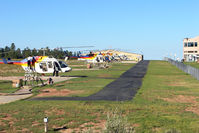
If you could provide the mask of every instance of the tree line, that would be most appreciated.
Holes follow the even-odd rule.
[[[3,58],[20,59],[25,58],[29,56],[43,56],[44,52],[45,54],[45,56],[52,56],[59,59],[63,59],[67,56],[75,56],[80,52],[74,52],[74,53],[70,51],[66,50],[65,51],[61,48],[57,49],[54,49],[52,50],[47,47],[42,49],[35,49],[37,48],[31,49],[27,47],[22,50],[20,48],[16,48],[15,44],[13,42],[9,48],[9,46],[5,46],[5,48],[0,48],[0,56]]]

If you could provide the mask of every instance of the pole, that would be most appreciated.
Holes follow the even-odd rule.
[[[45,130],[44,128],[45,132],[46,133],[47,133],[48,127],[47,122],[45,122]]]
[[[44,129],[45,133],[47,133],[48,129],[48,124],[47,126],[48,122],[48,117],[45,117],[44,120],[44,127],[45,125]]]

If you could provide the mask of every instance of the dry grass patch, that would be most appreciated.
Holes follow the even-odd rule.
[[[93,130],[91,131],[95,133],[100,133],[101,131],[101,130],[105,129],[105,127],[106,121],[104,120],[102,120],[98,123],[91,122],[85,123],[81,125],[77,128],[71,129],[72,128],[62,130],[61,133],[71,133],[78,132],[76,133],[85,132],[89,130]]]
[[[84,83],[95,82],[95,80],[91,80],[81,81],[71,81],[70,80],[60,83],[56,84],[56,86],[68,84],[73,83]]]
[[[109,74],[99,74],[98,77],[111,77],[113,75]]]
[[[161,99],[168,102],[183,103],[188,103],[195,104],[198,102],[195,100],[199,97],[191,96],[177,95],[171,98],[159,98]]]
[[[170,86],[188,86],[188,83],[186,82],[178,82],[174,81],[174,82],[167,84]]]
[[[198,115],[199,115],[199,106],[197,100],[199,97],[191,96],[178,95],[172,98],[160,98],[163,100],[168,102],[181,103],[190,103],[190,107],[187,107],[185,110],[185,111],[192,112]]]
[[[11,73],[15,73],[22,72],[24,71],[13,69],[8,69],[10,70],[6,69],[2,69],[4,70],[0,70],[0,73],[9,73],[7,72]]]
[[[60,115],[64,115],[65,114],[65,110],[54,108],[49,109],[51,110],[46,110],[45,113],[47,116],[54,115],[52,114]]]
[[[34,127],[39,125],[41,124],[37,121],[33,121],[35,122],[32,122],[32,127]]]
[[[8,94],[9,93],[0,93],[0,96],[4,96]]]
[[[58,90],[51,88],[49,88],[47,89],[42,90],[40,94],[39,94],[35,97],[39,97],[54,96],[66,96],[72,94],[79,94],[84,92],[81,90],[77,91],[73,91],[66,89]]]
[[[186,108],[185,111],[187,111],[192,112],[198,115],[199,115],[199,107],[197,105],[193,105],[193,106]]]
[[[24,76],[11,76],[7,77],[0,77],[0,80],[11,80],[9,81],[13,80],[24,79]]]
[[[197,106],[192,106],[187,108],[186,107],[185,111],[193,112],[194,113],[198,115],[199,115],[199,107]]]
[[[88,65],[84,64],[86,65],[70,65],[70,67],[78,67],[85,66],[86,67]]]
[[[0,125],[1,123],[3,126],[5,123],[1,121],[8,121],[9,125],[12,127],[15,121],[16,123],[17,120],[11,116],[11,114],[4,113],[0,113],[1,116],[4,116],[0,118]],[[3,123],[4,123],[4,124],[3,124]]]

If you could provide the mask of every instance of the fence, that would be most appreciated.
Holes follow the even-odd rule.
[[[197,79],[198,81],[199,79],[199,69],[189,66],[191,65],[186,65],[180,62],[172,60],[173,59],[167,58],[165,56],[165,60],[174,65],[186,73],[190,74],[191,75]]]

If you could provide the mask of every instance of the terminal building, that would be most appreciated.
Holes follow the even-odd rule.
[[[183,55],[184,61],[189,62],[199,61],[199,45],[198,47],[199,41],[199,36],[198,36],[194,38],[185,38],[183,41]]]
[[[99,52],[102,53],[109,53],[113,56],[127,57],[126,58],[126,60],[129,60],[138,62],[142,60],[144,59],[142,58],[144,58],[142,54],[133,53],[121,51],[110,49],[108,50],[102,50],[98,52],[96,53],[100,53]]]

